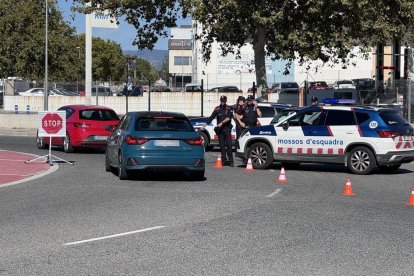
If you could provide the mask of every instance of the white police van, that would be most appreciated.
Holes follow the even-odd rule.
[[[293,166],[302,163],[341,163],[348,167],[353,174],[368,174],[377,168],[384,172],[394,172],[404,163],[414,161],[414,147],[413,128],[400,114],[397,110],[386,108],[350,106],[311,106],[299,109],[287,109],[276,115],[270,125],[250,129],[244,132],[238,140],[237,151],[236,155],[245,160],[251,158],[253,167],[257,169],[268,169],[274,161],[281,162],[283,166]]]
[[[207,150],[219,145],[218,138],[214,131],[214,127],[218,124],[217,123],[215,118],[210,124],[205,127],[204,126],[208,118],[209,117],[201,117],[197,118],[190,119],[191,122],[196,131],[198,131],[203,139],[204,145]],[[284,109],[292,107],[292,105],[286,104],[267,103],[263,103],[259,102],[258,105],[263,115],[259,118],[261,125],[268,125],[272,120],[277,113]],[[233,144],[236,138],[235,118],[232,122],[233,127],[231,132]]]

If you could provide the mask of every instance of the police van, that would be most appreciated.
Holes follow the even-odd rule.
[[[190,120],[195,130],[199,132],[203,140],[203,144],[207,150],[211,149],[215,146],[219,146],[218,137],[214,132],[214,128],[217,124],[216,119],[214,119],[210,124],[205,127],[204,126],[207,121],[208,117],[197,117]],[[259,119],[261,125],[268,125],[272,120],[277,113],[284,109],[294,107],[288,104],[264,103],[258,102],[258,106],[263,115]],[[232,122],[233,127],[231,133],[233,144],[236,138],[236,133],[235,118]]]
[[[402,164],[414,161],[414,150],[413,127],[394,109],[377,107],[343,106],[312,106],[298,109],[286,109],[275,116],[270,125],[250,129],[244,132],[238,140],[237,151],[236,155],[244,159],[251,158],[253,167],[257,169],[268,169],[274,161],[281,162],[283,166],[295,166],[301,163],[343,163],[353,174],[369,174],[376,168],[384,172],[395,172]]]

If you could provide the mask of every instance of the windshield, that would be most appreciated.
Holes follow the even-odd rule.
[[[296,112],[293,110],[289,110],[285,109],[275,115],[270,124],[276,124],[283,121],[284,119]]]
[[[190,122],[187,118],[179,117],[161,116],[159,117],[151,117],[141,118],[136,121],[135,128],[136,131],[172,131],[189,132],[193,132],[194,130]]]

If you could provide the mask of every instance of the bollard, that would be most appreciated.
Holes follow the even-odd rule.
[[[26,114],[30,114],[30,105],[27,105],[26,108]]]
[[[18,105],[16,105],[14,106],[15,114],[18,114]]]

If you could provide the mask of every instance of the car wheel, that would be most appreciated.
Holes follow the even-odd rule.
[[[106,172],[110,172],[111,170],[110,162],[107,151],[106,149],[105,154],[105,168]]]
[[[41,137],[36,137],[36,142],[38,150],[39,149],[46,149],[47,147],[47,145],[45,145],[43,139],[45,138]]]
[[[64,143],[63,148],[64,146],[64,152],[69,153],[75,152],[74,151],[74,149],[71,143],[70,137],[68,133],[66,133],[66,135],[64,139]]]
[[[396,171],[400,168],[401,164],[397,164],[395,165],[384,165],[378,166],[379,171],[383,173],[392,173]]]
[[[236,74],[241,74],[241,71],[240,70],[236,70]]]
[[[376,168],[376,162],[375,157],[371,150],[370,149],[366,147],[361,146],[353,149],[348,153],[348,157],[347,164],[348,168],[350,169],[352,173],[362,175],[369,174],[372,170]]]
[[[125,168],[121,151],[118,155],[118,176],[120,180],[124,180],[128,179],[128,175],[125,169]]]
[[[248,158],[250,157],[252,162],[253,168],[256,169],[266,169],[270,167],[273,161],[273,156],[271,148],[266,144],[260,142],[254,144],[249,148],[248,153]]]

